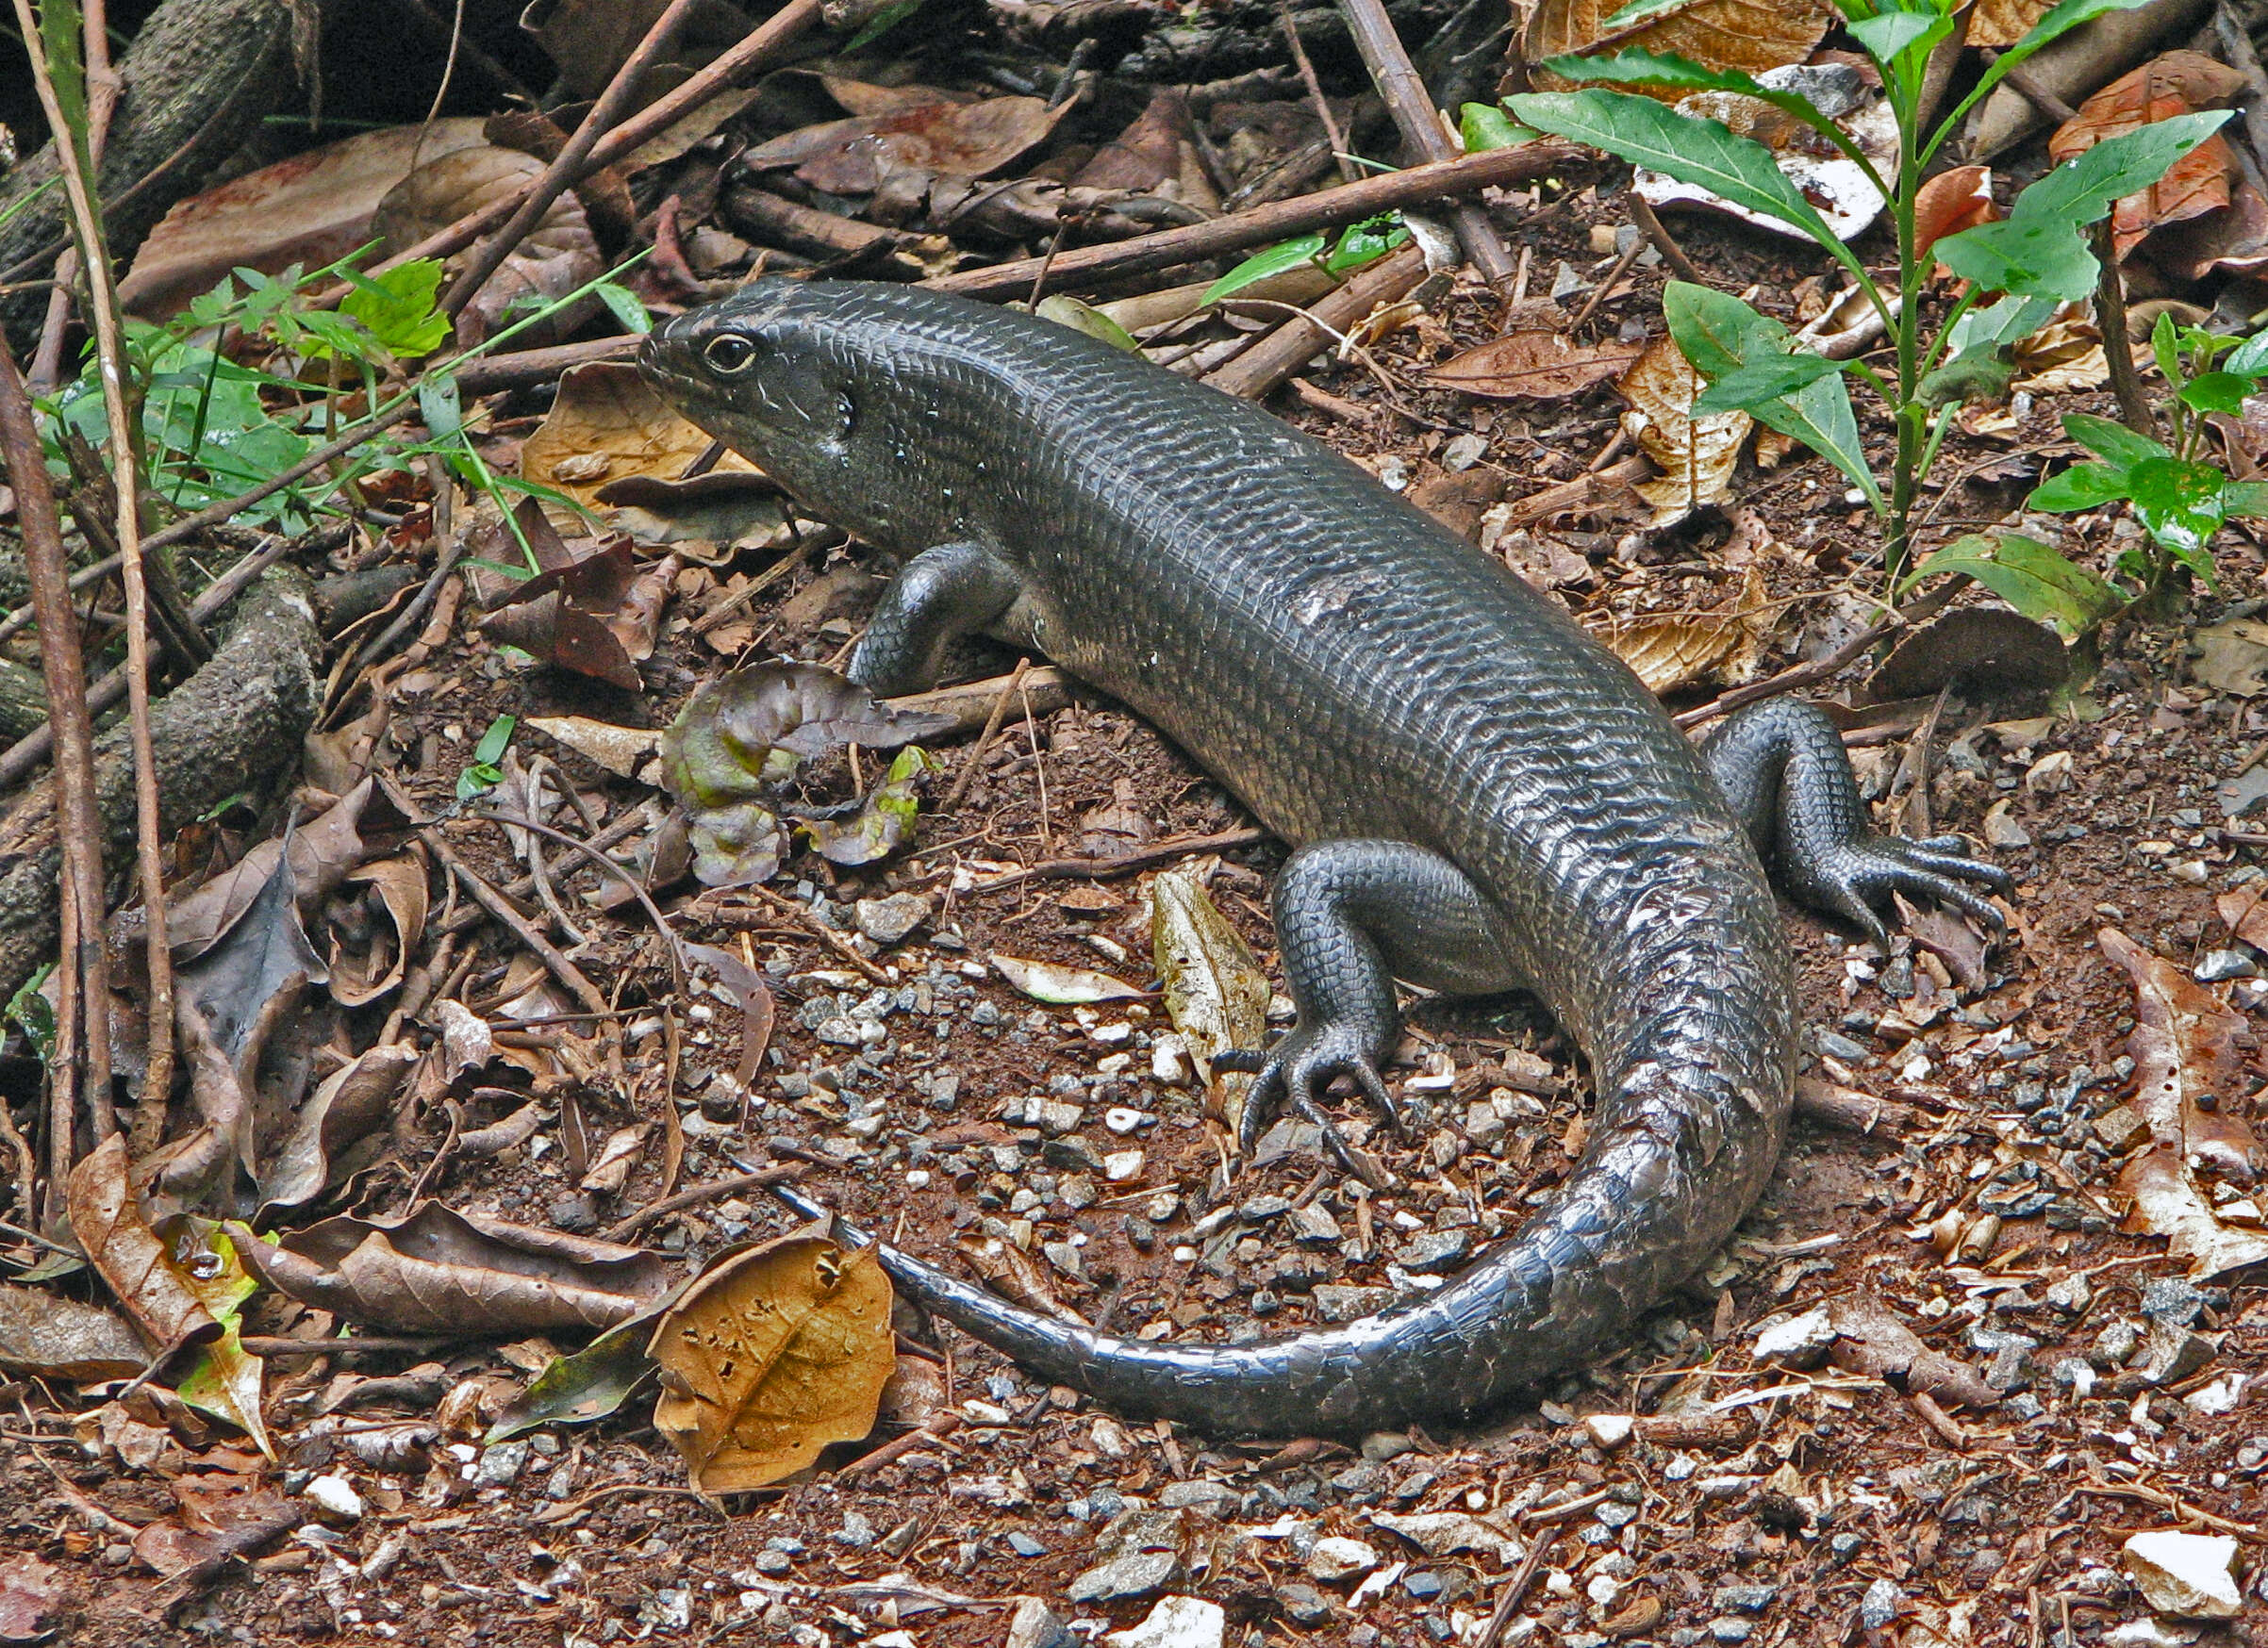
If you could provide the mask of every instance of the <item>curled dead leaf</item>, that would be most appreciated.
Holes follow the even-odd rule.
[[[1562,331],[1530,330],[1515,332],[1456,355],[1426,374],[1430,384],[1487,399],[1527,399],[1546,401],[1570,398],[1623,372],[1640,354],[1640,346],[1617,342],[1597,345],[1577,344]]]
[[[561,376],[556,399],[542,423],[527,437],[521,450],[522,475],[529,480],[556,487],[588,506],[598,503],[601,489],[633,476],[673,485],[715,444],[712,437],[677,415],[647,385],[634,364],[597,361],[570,370]],[[741,486],[761,485],[760,471],[744,456],[728,449],[710,473],[739,475]]]
[[[1584,54],[1606,49],[1634,49],[1682,56],[1715,69],[1739,69],[1754,74],[1804,61],[1817,45],[1832,14],[1826,7],[1808,0],[1786,6],[1761,5],[1752,0],[1707,0],[1658,9],[1636,27],[1608,25],[1607,18],[1624,8],[1616,0],[1538,0],[1527,16],[1521,45],[1521,58],[1531,64],[1561,54]],[[1556,77],[1534,72],[1531,78],[1539,89],[1557,89],[1565,85]]]
[[[1621,428],[1663,472],[1657,479],[1637,483],[1634,489],[1655,509],[1657,524],[1679,520],[1697,508],[1729,500],[1741,449],[1754,424],[1747,412],[1732,411],[1692,417],[1692,404],[1706,386],[1669,337],[1652,342],[1620,379],[1619,387],[1631,409],[1622,415]]]
[[[1170,1023],[1183,1036],[1205,1082],[1218,1082],[1219,1104],[1233,1129],[1239,1124],[1251,1079],[1248,1075],[1215,1075],[1212,1062],[1229,1051],[1256,1049],[1263,1045],[1270,987],[1249,946],[1210,898],[1198,865],[1183,865],[1151,876],[1146,886],[1153,960]]]
[[[896,1361],[890,1320],[892,1292],[871,1247],[846,1250],[830,1238],[805,1229],[728,1257],[687,1288],[657,1323],[649,1349],[663,1381],[654,1422],[684,1456],[692,1486],[706,1495],[743,1491],[767,1485],[805,1467],[827,1443],[861,1439],[872,1429],[882,1393]]]
[[[455,1211],[430,1201],[382,1221],[339,1215],[270,1244],[235,1226],[244,1263],[262,1282],[293,1298],[358,1321],[411,1332],[452,1330],[538,1331],[611,1327],[654,1303],[670,1287],[670,1263],[660,1254]]]
[[[1667,694],[1710,678],[1731,685],[1753,675],[1776,611],[1768,600],[1761,569],[1752,565],[1733,607],[1718,613],[1640,618],[1606,625],[1599,638],[1657,695]]]

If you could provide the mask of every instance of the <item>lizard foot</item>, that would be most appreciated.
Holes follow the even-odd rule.
[[[1245,1103],[1239,1129],[1240,1152],[1248,1159],[1255,1152],[1264,1126],[1287,1104],[1316,1128],[1343,1168],[1368,1182],[1376,1178],[1377,1165],[1361,1160],[1319,1104],[1321,1095],[1335,1077],[1346,1075],[1393,1127],[1406,1137],[1411,1133],[1411,1116],[1389,1090],[1362,1034],[1351,1028],[1337,1030],[1327,1026],[1294,1028],[1266,1052],[1232,1051],[1212,1061],[1217,1070],[1255,1075]]]
[[[1895,893],[1935,900],[1973,915],[1997,933],[2005,929],[2005,917],[1971,882],[2006,894],[2013,888],[2012,877],[1998,865],[1968,856],[1966,841],[1955,834],[1915,840],[1870,833],[1834,848],[1806,868],[1807,901],[1849,919],[1886,952],[1890,934],[1877,909]]]

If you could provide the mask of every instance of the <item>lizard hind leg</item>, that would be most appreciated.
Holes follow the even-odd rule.
[[[1352,1154],[1318,1107],[1322,1091],[1335,1076],[1348,1076],[1398,1128],[1406,1120],[1378,1070],[1395,1044],[1399,1025],[1394,985],[1396,977],[1457,994],[1490,994],[1521,987],[1502,943],[1500,916],[1469,879],[1445,857],[1405,842],[1348,838],[1303,847],[1287,861],[1275,882],[1273,911],[1284,975],[1297,1013],[1296,1026],[1265,1053],[1242,1062],[1259,1075],[1247,1098],[1239,1133],[1249,1157],[1267,1118],[1286,1102],[1318,1126],[1343,1162],[1353,1168]]]
[[[2005,869],[1971,856],[1960,836],[1942,835],[1917,841],[1879,833],[1872,828],[1839,734],[1821,711],[1798,699],[1780,698],[1751,705],[1725,718],[1702,742],[1699,751],[1762,856],[1774,865],[1789,895],[1807,907],[1846,918],[1887,950],[1888,931],[1878,909],[1897,892],[1962,908],[1997,930],[2004,918],[1978,889],[1978,884],[2005,893],[2014,884]]]

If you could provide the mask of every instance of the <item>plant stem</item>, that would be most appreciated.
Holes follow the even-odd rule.
[[[1897,186],[1892,201],[1899,267],[1900,304],[1896,320],[1897,395],[1894,409],[1896,436],[1891,501],[1884,548],[1885,576],[1893,585],[1902,572],[1909,553],[1910,521],[1920,468],[1923,431],[1917,399],[1921,364],[1917,339],[1922,265],[1916,254],[1915,201],[1920,182],[1912,98],[1893,91],[1899,140]]]

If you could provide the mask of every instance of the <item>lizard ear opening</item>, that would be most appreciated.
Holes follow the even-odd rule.
[[[746,371],[756,361],[758,351],[755,342],[745,334],[735,332],[722,332],[710,338],[703,348],[704,360],[711,371],[721,376],[735,376]]]

